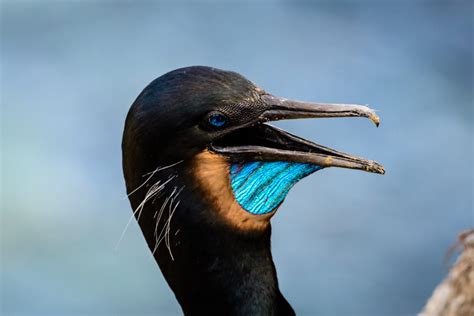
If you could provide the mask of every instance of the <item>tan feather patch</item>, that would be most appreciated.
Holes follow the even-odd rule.
[[[196,155],[193,168],[193,173],[198,182],[203,194],[213,206],[218,218],[227,224],[244,231],[254,231],[263,230],[268,227],[270,218],[274,215],[275,212],[262,215],[255,215],[243,210],[234,197],[230,183],[229,174],[230,165],[226,158],[220,155],[210,152],[206,150]]]

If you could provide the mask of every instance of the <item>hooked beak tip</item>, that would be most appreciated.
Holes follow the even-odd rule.
[[[385,170],[383,166],[377,163],[374,163],[374,165],[368,167],[367,171],[380,174],[383,175],[385,174]]]
[[[378,115],[373,112],[373,113],[370,114],[369,119],[374,123],[376,127],[379,127],[380,123],[380,117]]]

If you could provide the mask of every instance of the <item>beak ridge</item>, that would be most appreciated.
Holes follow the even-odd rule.
[[[310,118],[321,118],[344,117],[365,117],[369,119],[378,127],[380,123],[380,119],[374,110],[364,105],[350,104],[317,103],[291,100],[274,96],[269,94],[265,94],[261,98],[269,108],[268,110],[264,111],[260,117],[261,121],[271,121],[287,119]]]

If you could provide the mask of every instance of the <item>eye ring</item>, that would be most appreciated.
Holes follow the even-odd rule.
[[[223,127],[228,123],[228,119],[227,116],[219,112],[215,113],[211,113],[208,117],[208,122],[211,126],[219,128]]]

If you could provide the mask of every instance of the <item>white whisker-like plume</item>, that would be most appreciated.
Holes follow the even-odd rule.
[[[152,254],[154,254],[163,240],[165,240],[165,244],[170,254],[171,259],[174,260],[171,249],[170,239],[171,223],[172,218],[177,208],[181,201],[176,201],[180,193],[181,193],[185,186],[183,185],[178,191],[176,186],[161,208],[159,218],[162,214],[169,201],[168,210],[168,217],[164,223],[159,235],[157,237],[157,229],[159,225],[158,220],[155,227],[155,236],[156,240],[154,249]]]
[[[143,200],[133,212],[128,221],[116,245],[115,250],[117,250],[131,222],[134,217],[138,213],[137,221],[139,220],[144,207],[147,202],[152,198],[156,198],[169,182],[178,176],[174,175],[167,178],[169,179],[162,183],[160,179],[150,187],[145,195],[145,197]],[[129,193],[128,196],[130,196],[147,184],[150,180],[156,173],[161,171],[175,166],[183,162],[183,160],[174,163],[166,166],[156,168],[154,171],[144,174],[143,177],[148,176],[146,180],[139,186]]]

